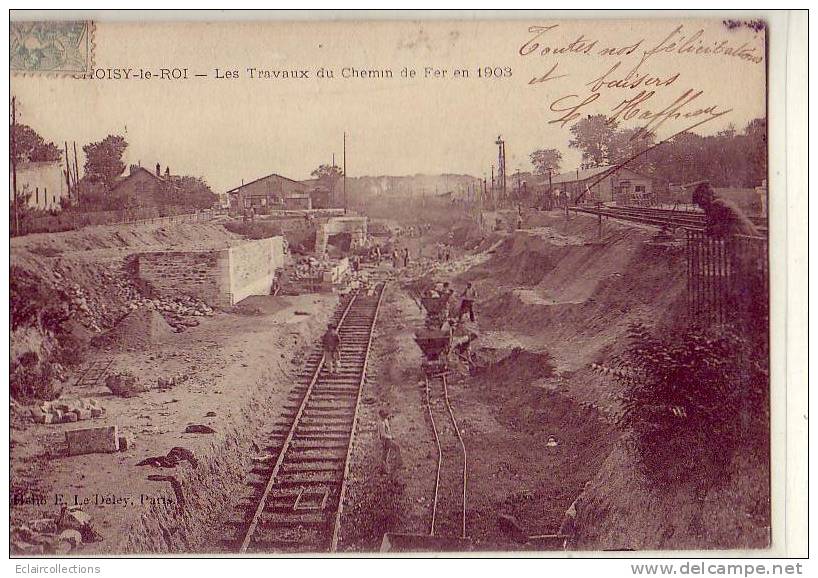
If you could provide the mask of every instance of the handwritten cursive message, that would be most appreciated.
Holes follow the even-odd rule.
[[[559,24],[529,25],[524,42],[518,47],[518,55],[528,60],[541,59],[547,63],[542,72],[530,78],[528,85],[533,87],[548,86],[550,95],[546,111],[548,124],[567,129],[576,121],[588,115],[603,114],[611,125],[626,124],[635,128],[630,138],[639,139],[654,136],[659,132],[673,136],[700,127],[733,111],[730,105],[716,100],[692,78],[686,78],[684,71],[704,69],[709,61],[727,59],[737,65],[756,66],[764,64],[764,38],[762,30],[756,29],[757,42],[738,41],[728,32],[735,28],[726,26],[723,35],[702,28],[690,29],[682,25],[673,25],[653,39],[643,36],[621,39],[616,43],[582,32],[566,39]],[[668,61],[682,63],[675,68]]]

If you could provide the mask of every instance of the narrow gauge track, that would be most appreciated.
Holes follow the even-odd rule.
[[[106,360],[96,360],[89,363],[86,368],[78,378],[74,385],[77,386],[92,386],[101,385],[114,361],[113,357]]]
[[[240,552],[311,552],[332,551],[336,549],[352,440],[357,422],[361,390],[365,380],[374,329],[385,286],[382,282],[370,292],[361,291],[345,299],[336,310],[333,320],[337,325],[341,340],[341,368],[336,374],[330,374],[325,366],[320,344],[307,360],[298,385],[290,395],[291,405],[285,406],[288,414],[274,425],[272,450],[278,449],[277,461],[254,468],[253,474],[268,476],[266,485],[257,489],[255,512],[241,534]]]
[[[662,208],[606,206],[599,207],[569,207],[576,212],[598,215],[660,227],[669,226],[701,231],[705,229],[706,219],[703,213],[695,211],[663,209]],[[767,232],[766,219],[751,219],[761,232]]]
[[[437,449],[438,455],[429,536],[440,536],[466,538],[467,476],[467,454],[461,433],[449,400],[447,378],[445,374],[433,378],[425,377],[425,400]]]

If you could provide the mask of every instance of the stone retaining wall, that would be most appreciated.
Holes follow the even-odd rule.
[[[175,296],[181,293],[196,297],[215,307],[229,307],[250,295],[269,295],[275,272],[284,265],[284,244],[281,236],[247,242],[227,248],[195,251],[165,251],[141,253],[137,256],[138,267],[137,275],[162,296]]]

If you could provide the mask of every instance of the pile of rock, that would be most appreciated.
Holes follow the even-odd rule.
[[[11,553],[17,555],[52,555],[63,556],[77,550],[85,543],[101,541],[101,537],[92,525],[90,516],[78,507],[71,508],[63,507],[60,514],[57,518],[47,518],[32,520],[26,524],[12,526],[10,539]]]
[[[30,408],[30,413],[32,420],[36,423],[48,424],[69,423],[88,420],[102,416],[105,410],[96,399],[90,398],[88,399],[81,399],[46,401],[38,406]]]
[[[150,388],[130,372],[125,371],[123,372],[115,372],[106,376],[105,383],[106,387],[116,396],[128,398],[137,396]]]
[[[169,325],[174,328],[177,333],[183,331],[189,327],[197,326],[200,322],[194,317],[211,316],[215,313],[213,309],[203,301],[187,295],[174,298],[140,298],[129,302],[129,309],[134,310],[144,307],[153,309],[161,313]]]
[[[183,331],[189,327],[193,327],[199,325],[199,321],[194,317],[211,316],[215,313],[212,308],[204,302],[195,298],[188,296],[182,296],[172,300],[158,300],[155,306],[163,315],[168,323],[178,332]]]
[[[194,318],[214,315],[214,309],[203,301],[192,296],[160,297],[149,298],[142,295],[137,287],[127,276],[102,269],[98,274],[99,285],[93,289],[89,290],[76,283],[64,283],[62,275],[57,271],[52,272],[54,276],[66,291],[69,315],[79,321],[86,327],[98,334],[129,312],[141,308],[151,308],[161,313],[166,321],[179,332],[200,323]]]
[[[160,376],[157,380],[157,389],[163,390],[170,389],[174,387],[183,383],[189,379],[189,375],[184,373],[178,373],[180,374],[175,374],[168,377]]]
[[[290,268],[293,278],[300,279],[321,278],[326,273],[332,271],[338,262],[324,258],[320,260],[314,257],[308,257],[298,261],[295,266]]]
[[[103,322],[101,318],[102,309],[94,301],[85,291],[82,287],[77,284],[73,284],[66,288],[66,292],[68,299],[68,306],[70,316],[81,320],[86,327],[96,332],[101,332],[101,325]]]

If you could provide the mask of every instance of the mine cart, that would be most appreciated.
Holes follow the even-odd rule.
[[[425,374],[430,375],[438,374],[446,371],[448,367],[448,355],[451,345],[451,336],[450,332],[430,329],[423,329],[415,331],[415,340],[419,347],[423,353],[424,357],[421,367]]]
[[[420,300],[422,306],[426,312],[425,328],[430,329],[440,329],[448,317],[449,311],[449,301],[450,295],[446,294],[434,297],[428,296],[422,296]]]

